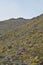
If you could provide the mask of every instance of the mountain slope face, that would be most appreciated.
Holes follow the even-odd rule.
[[[5,64],[10,65],[39,65],[42,61],[43,63],[43,15],[41,15],[39,16],[29,20],[27,19],[20,18],[16,19],[11,19],[4,21],[0,22],[0,65],[7,65]]]

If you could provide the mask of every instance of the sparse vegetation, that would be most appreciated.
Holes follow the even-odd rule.
[[[16,19],[11,19],[4,21],[0,22],[0,65],[41,65],[39,64],[43,63],[43,15],[41,15],[37,17],[29,20],[27,18],[27,20],[22,18]]]

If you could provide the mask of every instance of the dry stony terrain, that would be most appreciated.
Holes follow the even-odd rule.
[[[15,19],[13,18],[8,20],[2,21],[0,21],[0,65],[43,65],[43,13],[42,15],[35,17],[31,19],[27,19],[21,18]]]

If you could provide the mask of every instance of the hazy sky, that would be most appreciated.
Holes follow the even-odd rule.
[[[43,13],[43,0],[0,0],[0,20],[4,20],[10,18],[25,17],[23,18],[31,18],[35,16],[39,15]]]

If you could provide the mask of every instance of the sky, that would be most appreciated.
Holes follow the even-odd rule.
[[[0,0],[0,20],[5,20],[11,18],[15,18],[22,17],[28,19],[35,17],[41,14],[43,14],[43,0]]]

